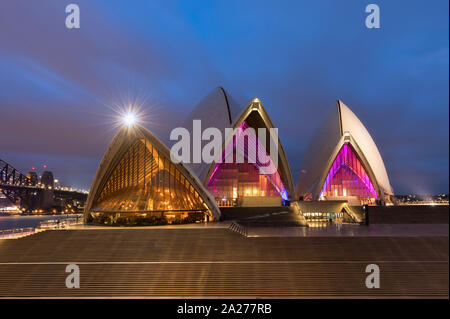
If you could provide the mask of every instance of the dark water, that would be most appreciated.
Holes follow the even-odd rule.
[[[37,216],[20,216],[14,215],[12,216],[0,216],[0,230],[12,229],[17,228],[34,227],[38,227],[41,221],[55,219],[75,218],[77,215],[73,215],[65,216],[59,215]]]

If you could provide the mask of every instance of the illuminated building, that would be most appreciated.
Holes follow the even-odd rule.
[[[100,164],[91,187],[85,210],[85,222],[112,225],[152,225],[172,223],[181,223],[219,219],[220,213],[214,199],[204,188],[188,167],[181,163],[175,164],[170,160],[170,150],[157,138],[142,126],[136,124],[132,126],[122,126],[109,146]]]
[[[184,164],[172,162],[170,149],[151,133],[137,123],[137,118],[128,114],[122,126],[110,144],[100,164],[91,187],[85,210],[85,221],[92,223],[115,225],[152,225],[172,223],[182,223],[220,219],[220,207],[256,207],[289,205],[295,195],[306,200],[335,200],[350,205],[373,204],[390,204],[393,193],[382,158],[370,134],[351,110],[338,100],[337,107],[313,139],[305,154],[303,166],[295,194],[289,165],[278,134],[272,134],[275,128],[267,112],[259,99],[255,98],[240,111],[233,99],[221,88],[217,88],[203,100],[199,104],[187,118],[184,130],[193,136],[193,156],[203,155],[204,138],[201,130],[195,127],[194,120],[200,120],[203,128],[214,128],[222,134],[223,138],[217,146],[211,161],[202,160]],[[199,145],[195,146],[195,137],[199,140]]]
[[[297,196],[302,197],[306,200],[347,200],[351,205],[372,204],[390,204],[393,193],[383,161],[376,145],[368,131],[352,111],[341,101],[337,101],[337,110],[331,114],[313,138],[305,154],[296,190]]]
[[[54,187],[54,180],[53,173],[49,171],[44,171],[41,177],[41,184],[46,187]]]
[[[212,163],[206,163],[190,164],[205,187],[209,190],[216,200],[218,206],[279,206],[290,203],[294,194],[294,189],[288,162],[280,140],[277,136],[277,141],[271,140],[278,146],[277,163],[268,160],[262,163],[259,162],[259,158],[268,158],[269,150],[265,150],[271,145],[270,129],[275,127],[259,99],[255,98],[243,109],[238,112],[239,108],[232,98],[221,88],[217,88],[203,100],[199,104],[187,119],[186,125],[192,125],[192,120],[201,119],[203,127],[214,127],[219,129],[225,138],[220,159]],[[273,173],[261,173],[260,167],[274,166]],[[266,140],[262,142],[257,128],[263,128],[266,132]],[[225,128],[231,128],[237,131],[234,137],[225,133]],[[238,136],[242,136],[243,143],[238,144]],[[229,159],[230,153],[224,150],[232,150],[233,158]],[[256,149],[256,154],[248,151],[252,149]],[[236,160],[239,155],[243,161]],[[259,152],[265,153],[259,157]]]
[[[38,180],[39,180],[37,173],[33,171],[31,171],[27,173],[26,177],[31,181],[31,185],[33,185],[33,186],[37,184],[38,184]]]

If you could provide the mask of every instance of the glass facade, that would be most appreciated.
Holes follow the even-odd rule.
[[[204,219],[204,213],[208,213],[208,208],[198,193],[186,178],[169,159],[164,156],[145,139],[137,139],[120,159],[101,189],[90,210],[90,218],[95,222],[110,224],[157,224],[191,222]]]
[[[374,204],[378,197],[376,190],[365,169],[356,155],[350,144],[347,143],[343,145],[335,159],[326,178],[322,189],[320,193],[320,199],[327,199],[339,197],[356,197],[363,204]]]
[[[217,163],[214,168],[207,185],[207,188],[216,199],[218,206],[240,206],[244,198],[257,196],[266,197],[280,197],[280,206],[283,200],[288,200],[287,193],[280,177],[278,169],[274,169],[275,173],[271,174],[260,174],[259,167],[270,165],[274,165],[263,146],[259,145],[257,135],[255,133],[247,135],[244,140],[243,148],[237,149],[236,139],[232,139],[229,144],[225,149],[233,149],[233,163],[225,163],[225,150],[222,156],[222,163]],[[255,155],[262,151],[269,159],[268,163],[260,163],[258,156],[249,155],[249,149],[257,150]],[[246,122],[243,122],[237,131],[237,135],[242,134],[249,127]],[[244,163],[237,163],[236,156],[239,152],[244,160]]]

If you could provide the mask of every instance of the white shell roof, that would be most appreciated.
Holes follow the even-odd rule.
[[[380,188],[385,192],[389,194],[393,194],[392,188],[390,184],[386,169],[380,153],[373,139],[363,124],[356,116],[342,101],[337,101],[340,108],[342,133],[349,132],[358,145],[369,164],[374,174]]]

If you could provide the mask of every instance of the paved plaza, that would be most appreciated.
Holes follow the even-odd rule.
[[[227,223],[208,226],[145,228],[140,229],[84,228],[76,230],[51,230],[20,239],[0,241],[0,297],[45,297],[50,298],[97,297],[192,298],[209,298],[213,297],[234,298],[308,298],[313,297],[336,298],[355,297],[359,298],[374,297],[435,297],[448,298],[448,235],[414,236],[365,236],[362,230],[361,236],[332,236],[325,233],[321,236],[276,236],[246,237],[227,228]],[[65,287],[66,265],[73,263],[80,266],[81,285],[79,289],[69,289]],[[365,287],[366,266],[373,263],[380,266],[381,289],[369,289]]]

